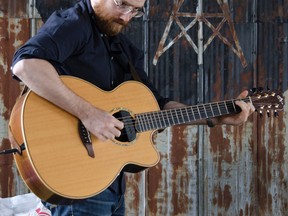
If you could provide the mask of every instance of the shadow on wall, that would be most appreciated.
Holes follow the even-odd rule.
[[[52,13],[57,10],[62,10],[68,8],[72,6],[80,0],[36,0],[36,7],[41,17],[43,22],[45,22]]]

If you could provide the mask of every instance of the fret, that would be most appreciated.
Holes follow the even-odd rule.
[[[235,104],[236,103],[232,102],[233,108],[236,113],[237,111],[237,110],[235,106]]]
[[[152,126],[151,130],[152,129],[158,128],[154,126],[157,126],[153,124],[156,123],[153,119],[153,116],[155,120],[155,116],[154,113],[156,112],[153,112],[149,114],[150,118],[150,121]]]
[[[208,117],[207,112],[207,111],[204,103],[203,105],[204,110],[205,114],[205,117],[203,118],[207,118]]]
[[[174,115],[174,111],[172,108],[170,111],[170,118],[172,121],[172,125],[176,125],[177,124],[176,119]]]
[[[204,105],[205,107],[206,118],[214,117],[214,115],[213,110],[211,104],[206,104]]]
[[[209,117],[215,117],[215,116],[212,105],[210,102],[209,105],[211,110],[212,116]]]
[[[196,120],[195,114],[193,108],[191,108],[192,113],[193,117],[193,120]]]
[[[216,104],[217,106],[218,112],[219,110],[219,115],[222,115],[223,113],[223,109],[221,109],[221,103],[217,102]]]
[[[182,109],[179,109],[179,111],[181,115],[182,120],[181,123],[183,123],[187,122],[184,117],[183,114]]]
[[[187,107],[184,108],[184,109],[186,113],[188,121],[189,122],[191,122],[191,119],[189,118],[189,114],[187,110]],[[192,113],[193,115],[193,112]]]
[[[200,114],[198,110],[198,108],[199,107],[195,106],[191,109],[194,109],[191,111],[193,111],[195,118],[195,120],[199,120],[200,118]]]
[[[241,112],[241,108],[235,104],[235,101],[237,100],[234,100],[230,102],[234,103],[233,104],[234,108],[234,112],[237,113]],[[248,102],[244,100],[242,100],[245,102]],[[248,100],[249,102],[249,99]]]
[[[176,124],[180,124],[181,122],[178,115],[177,110],[173,109],[172,112],[176,113],[174,114],[176,117]],[[175,120],[175,117],[174,118]]]
[[[163,127],[164,126],[163,128],[167,127],[169,124],[168,123],[170,122],[166,123],[167,119],[166,115],[167,116],[166,114],[164,117],[163,113],[166,113],[166,111],[162,111],[160,112],[164,123]]]
[[[197,110],[199,117],[198,119],[202,118],[201,117],[201,113],[199,109],[199,106],[197,104],[196,108],[197,106]]]
[[[225,114],[229,114],[229,112],[226,102],[223,102],[225,106],[226,112]]]
[[[211,104],[213,112],[213,115],[216,116],[220,116],[221,114],[221,112],[219,108],[218,103],[213,103],[215,104]]]
[[[204,104],[200,105],[198,105],[198,107],[200,111],[200,119],[207,118],[206,110],[205,109]]]
[[[136,123],[135,124],[136,130],[140,132],[143,131],[144,131],[144,129],[142,119],[142,117],[141,119],[142,115],[136,115],[135,117]]]
[[[229,113],[237,113],[237,108],[234,103],[234,101],[229,101],[225,103],[228,104],[228,109]]]
[[[159,119],[161,119],[161,128],[163,128],[167,127],[167,125],[165,121],[165,117],[163,115],[163,111],[159,111]]]
[[[172,125],[176,125],[175,124],[173,116],[172,110],[170,110],[169,114],[170,112],[170,116],[172,120]],[[170,119],[170,118],[169,117],[169,119]],[[170,124],[170,121],[169,122]]]
[[[138,116],[139,120],[141,119],[142,124],[141,122],[142,127],[142,131],[146,131],[146,127],[144,126],[146,126],[144,118],[144,115],[142,114],[141,114]]]
[[[156,123],[158,119],[158,121],[160,125],[161,126],[157,125],[158,127],[159,128],[163,128],[162,123],[161,124],[162,120],[160,116],[160,113],[162,112],[158,112],[156,113],[158,117],[156,120]]]
[[[145,125],[146,127],[145,126],[146,131],[150,130],[151,128],[150,124],[149,123],[149,118],[147,113],[143,114],[144,119],[146,123]]]
[[[228,106],[229,113],[235,113],[236,112],[236,108],[234,102],[233,101],[229,101],[227,102],[226,102]]]
[[[161,128],[165,128],[165,119],[163,115],[163,111],[158,111],[158,117],[160,122],[160,126]]]
[[[204,104],[200,107],[201,109],[201,115],[202,113],[201,118],[207,118],[207,115],[205,105]],[[202,111],[202,109],[203,109],[203,110]]]

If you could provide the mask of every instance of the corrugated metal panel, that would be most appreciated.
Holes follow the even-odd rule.
[[[0,63],[1,61],[0,74],[1,110],[1,126],[0,124],[1,142],[0,149],[2,150],[10,148],[8,137],[8,122],[11,110],[20,91],[19,83],[12,79],[10,72],[11,60],[15,50],[29,37],[29,21],[26,19],[18,19],[12,17],[19,17],[23,16],[27,4],[23,1],[18,5],[19,1],[2,1],[0,24]],[[0,191],[1,197],[7,197],[27,191],[27,189],[19,177],[13,161],[12,155],[0,155],[0,182],[1,180]]]
[[[8,0],[10,1],[1,0],[0,5],[0,15],[1,17],[10,18],[26,18],[28,17],[27,8],[29,0],[23,0],[19,1],[15,0]]]
[[[195,49],[189,42],[187,38],[183,37],[174,43],[158,60],[156,67],[151,66],[149,71],[154,82],[156,82],[163,93],[183,102],[191,104],[201,102],[201,98],[206,102],[227,99],[234,97],[243,89],[260,86],[287,90],[287,49],[286,41],[287,35],[286,19],[287,13],[281,9],[287,7],[287,2],[255,1],[170,1],[162,2],[150,1],[151,6],[154,17],[150,18],[153,28],[160,29],[163,33],[169,22],[169,17],[178,4],[183,3],[182,12],[191,13],[196,13],[198,4],[203,3],[204,13],[211,25],[204,21],[204,44],[211,38],[211,34],[219,27],[215,37],[210,43],[204,53],[204,67],[203,74],[201,74],[201,65],[197,65],[197,59]],[[273,143],[275,139],[280,141],[282,145],[275,148],[268,147],[265,151],[281,152],[282,162],[288,160],[285,148],[287,144],[284,138],[285,130],[277,130],[280,121],[280,125],[285,124],[281,115],[278,119],[260,119],[256,114],[245,125],[238,128],[230,127],[220,127],[209,130],[200,128],[193,133],[198,138],[192,143],[197,147],[196,160],[198,157],[196,183],[197,195],[190,195],[189,198],[193,200],[189,206],[198,203],[193,212],[183,204],[181,210],[173,207],[178,205],[178,199],[167,200],[167,195],[163,191],[156,193],[149,194],[152,215],[161,215],[161,211],[164,201],[168,207],[164,215],[286,215],[287,198],[286,176],[282,176],[281,184],[274,182],[280,173],[286,173],[286,167],[275,162],[264,170],[260,169],[262,160],[270,160],[266,156],[262,155],[259,147],[267,145],[268,140]],[[153,175],[160,178],[149,182],[159,182],[156,189],[163,188],[169,191],[168,185],[176,181],[178,185],[185,185],[179,181],[182,172],[175,176],[171,175],[163,176],[163,170],[171,170],[169,166],[165,164],[159,172]],[[166,140],[168,146],[178,146],[173,149],[176,154],[186,148],[181,145],[178,140],[187,139],[187,133],[177,133],[172,133],[172,139]],[[174,21],[169,32],[165,32],[167,39],[166,44],[174,40],[181,32]],[[158,42],[163,36],[153,32],[150,39],[152,43],[151,52],[157,50]],[[274,19],[259,21],[260,15],[265,14],[261,9],[271,7],[269,13],[280,19]],[[187,32],[197,46],[198,24]],[[266,175],[271,172],[275,173],[274,179],[267,184],[258,175]],[[225,37],[236,49],[238,44],[243,52],[243,56],[237,54],[225,40]],[[189,187],[186,179],[186,185],[182,187],[181,192],[172,195],[176,197],[181,197]],[[220,26],[222,12],[229,21],[231,17],[233,28],[227,21]],[[182,170],[195,168],[195,164],[191,163],[190,165],[181,165]],[[193,19],[182,18],[183,26],[188,26]],[[274,128],[273,132],[261,131],[266,124],[270,124],[270,129]],[[170,157],[173,153],[167,151],[164,158]],[[270,26],[270,29],[261,30],[262,25]],[[264,71],[271,67],[269,74]],[[157,144],[164,141],[156,139]],[[261,136],[267,136],[265,141]],[[261,77],[266,78],[260,82]],[[177,75],[174,76],[176,67]],[[161,8],[165,8],[162,14]],[[183,158],[187,159],[187,153]],[[263,48],[259,47],[262,42]],[[279,157],[274,153],[274,157]]]
[[[127,32],[137,46],[145,50],[149,76],[163,95],[188,104],[216,101],[233,98],[243,89],[259,86],[277,88],[285,92],[287,105],[288,90],[287,56],[288,42],[287,13],[288,1],[238,0],[171,0],[161,1],[147,0],[148,17],[144,17],[144,23],[140,20],[133,21],[133,25],[128,28]],[[286,215],[288,203],[287,182],[288,141],[286,126],[288,119],[287,113],[280,113],[279,118],[260,118],[255,114],[245,125],[238,127],[223,126],[209,129],[204,126],[180,126],[169,128],[160,133],[154,135],[153,139],[162,157],[160,163],[155,167],[136,175],[130,173],[127,177],[128,186],[126,196],[127,215]],[[32,0],[22,1],[2,1],[0,5],[1,67],[0,75],[1,109],[2,117],[0,129],[2,135],[1,149],[9,148],[7,124],[12,107],[20,90],[19,84],[11,78],[9,71],[13,52],[41,26],[40,14],[44,20],[54,9],[67,7],[77,1]],[[1,198],[27,192],[16,171],[11,156],[0,156],[0,178]],[[203,55],[200,51],[203,44]],[[203,41],[198,39],[203,36]]]

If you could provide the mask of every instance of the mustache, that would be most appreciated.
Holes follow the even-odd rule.
[[[119,25],[126,26],[130,23],[128,22],[130,21],[126,22],[125,21],[121,19],[117,19],[113,21],[119,24]]]
[[[124,27],[128,26],[129,22],[126,22],[122,20],[118,19],[119,20],[115,20],[116,23],[123,26]]]

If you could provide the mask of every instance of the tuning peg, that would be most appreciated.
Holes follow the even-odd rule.
[[[274,117],[278,117],[279,115],[276,109],[274,112]]]
[[[267,110],[267,115],[268,119],[270,116],[270,112],[271,111]]]
[[[261,109],[259,113],[260,113],[260,117],[261,119],[263,117],[263,113]]]

